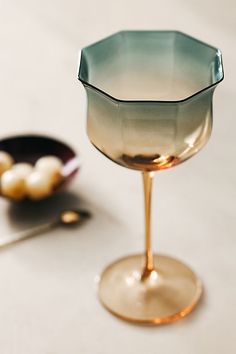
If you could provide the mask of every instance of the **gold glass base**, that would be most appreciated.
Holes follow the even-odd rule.
[[[148,276],[144,277],[142,271],[143,255],[133,255],[121,259],[108,266],[102,274],[99,285],[99,297],[101,302],[111,313],[124,320],[136,323],[157,325],[172,322],[184,317],[193,310],[200,298],[202,291],[202,285],[200,281],[191,269],[181,262],[168,256],[154,255],[154,261],[156,265],[156,270],[152,271]]]

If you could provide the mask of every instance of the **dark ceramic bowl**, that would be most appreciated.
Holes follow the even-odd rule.
[[[62,182],[54,191],[61,190],[74,177],[78,170],[80,166],[79,159],[74,150],[69,146],[65,143],[53,138],[45,136],[29,134],[30,135],[23,135],[8,137],[0,140],[0,149],[9,153],[14,159],[15,163],[22,162],[26,162],[31,163],[33,166],[39,158],[48,155],[53,155],[61,159],[63,163],[62,174],[64,178]]]

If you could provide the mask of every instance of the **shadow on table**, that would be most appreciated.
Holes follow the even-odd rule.
[[[49,198],[39,201],[30,201],[28,200],[17,203],[10,203],[7,210],[7,214],[10,220],[10,222],[14,228],[19,229],[25,228],[30,226],[39,224],[43,222],[51,221],[58,217],[61,211],[69,209],[77,209],[81,208],[85,209],[85,203],[82,197],[76,195],[70,192],[65,192],[63,193],[57,194]]]
[[[64,191],[63,193],[59,193],[46,199],[39,201],[33,201],[27,200],[20,202],[10,202],[6,209],[6,214],[9,218],[9,222],[15,231],[27,229],[29,227],[54,220],[59,216],[62,211],[72,209],[80,209],[89,211],[94,219],[99,223],[99,219],[102,223],[105,221],[115,223],[116,225],[122,224],[122,221],[106,209],[99,203],[95,203],[94,200],[90,200],[86,195],[76,194],[69,191]]]

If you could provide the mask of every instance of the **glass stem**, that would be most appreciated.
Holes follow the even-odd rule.
[[[145,262],[142,274],[142,279],[143,279],[149,276],[150,274],[154,269],[154,263],[152,250],[151,243],[151,203],[152,187],[153,175],[154,177],[154,172],[143,171],[143,176],[144,195],[145,217]]]

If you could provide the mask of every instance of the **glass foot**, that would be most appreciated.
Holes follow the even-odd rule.
[[[101,302],[107,310],[121,319],[135,323],[157,325],[172,322],[184,317],[194,309],[200,298],[202,291],[202,286],[201,282],[191,269],[181,262],[173,258],[167,256],[155,255],[154,260],[157,268],[148,275],[144,277],[142,271],[143,255],[133,255],[118,260],[107,267],[102,274],[99,284],[99,297]]]

